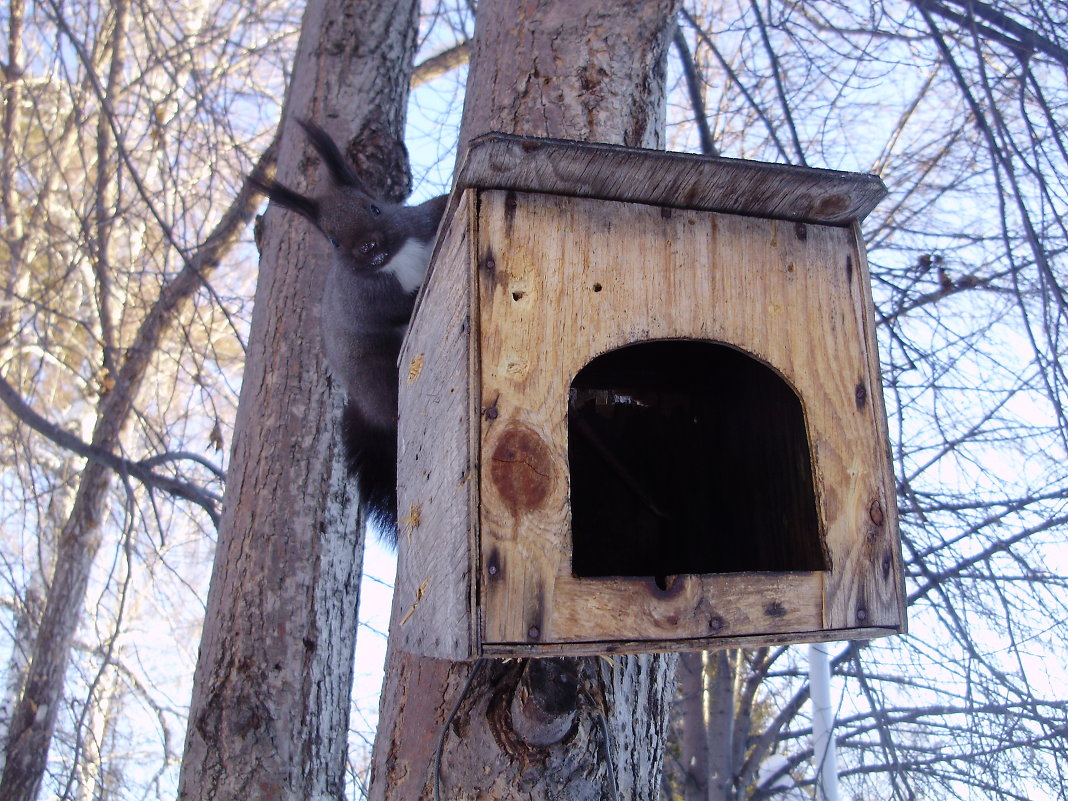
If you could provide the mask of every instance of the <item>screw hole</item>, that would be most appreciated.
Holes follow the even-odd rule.
[[[592,286],[592,288],[594,292],[598,292],[602,291],[602,286],[599,282],[595,282]]]
[[[516,290],[512,292],[512,299],[517,302],[523,298],[526,292]]]

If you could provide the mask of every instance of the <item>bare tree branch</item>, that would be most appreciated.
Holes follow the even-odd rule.
[[[701,146],[701,152],[706,155],[719,156],[708,122],[701,82],[691,53],[681,28],[676,25],[673,40],[683,71],[692,108],[694,112],[694,123],[697,127]]]
[[[0,377],[0,399],[15,416],[29,426],[58,445],[77,455],[106,466],[120,475],[128,475],[137,479],[147,486],[159,489],[175,496],[192,502],[203,508],[217,528],[218,522],[218,504],[221,500],[220,496],[179,480],[152,472],[151,467],[163,460],[166,455],[139,462],[135,462],[88,443],[50,422],[31,408],[6,380]],[[212,466],[212,471],[221,476],[221,470]]]

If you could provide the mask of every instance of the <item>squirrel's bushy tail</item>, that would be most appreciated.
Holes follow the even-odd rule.
[[[368,519],[373,520],[387,543],[395,546],[397,537],[396,507],[397,455],[396,428],[382,429],[368,424],[352,402],[345,405],[342,415],[341,432],[347,468],[356,476],[361,505]]]

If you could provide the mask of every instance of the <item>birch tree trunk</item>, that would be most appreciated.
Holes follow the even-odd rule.
[[[710,677],[707,692],[706,741],[708,745],[708,775],[706,781],[708,801],[732,801],[736,798],[735,786],[738,762],[737,755],[741,743],[735,743],[736,736],[743,741],[747,732],[738,732],[736,724],[736,699],[734,689],[736,677],[736,649],[726,649],[707,653]]]
[[[680,654],[678,668],[682,724],[681,753],[684,801],[708,801],[709,770],[708,733],[705,717],[704,655],[699,651]]]
[[[397,801],[431,798],[485,798],[656,799],[676,659],[662,655],[576,659],[480,661],[473,677],[471,664],[426,659],[391,649],[387,656],[386,677],[375,749],[371,799]],[[675,0],[604,3],[591,0],[564,3],[553,0],[481,0],[460,139],[460,154],[469,139],[491,130],[647,147],[663,147],[665,118],[664,83],[666,52],[675,24]]]
[[[264,217],[259,278],[219,538],[193,692],[179,790],[181,799],[341,799],[343,791],[362,541],[349,481],[334,454],[336,406],[330,395],[322,351],[318,311],[329,245],[303,221],[274,209]],[[294,120],[309,117],[319,122],[357,163],[364,178],[395,200],[407,194],[409,181],[402,140],[406,96],[416,40],[417,3],[370,0],[312,0],[307,7],[282,123],[277,178],[288,186],[312,194],[326,175]]]

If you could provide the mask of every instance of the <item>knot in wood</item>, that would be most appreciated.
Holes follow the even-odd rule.
[[[553,473],[552,455],[550,449],[537,433],[525,426],[514,424],[503,433],[493,451],[490,472],[492,484],[514,516],[538,509],[544,502],[552,487]]]
[[[545,747],[561,741],[570,733],[575,721],[578,699],[578,663],[572,658],[547,658],[529,660],[514,693],[510,707],[513,730],[520,740],[530,746]]]
[[[879,499],[874,499],[869,506],[869,519],[877,526],[882,527],[884,520],[884,514],[882,505]]]

